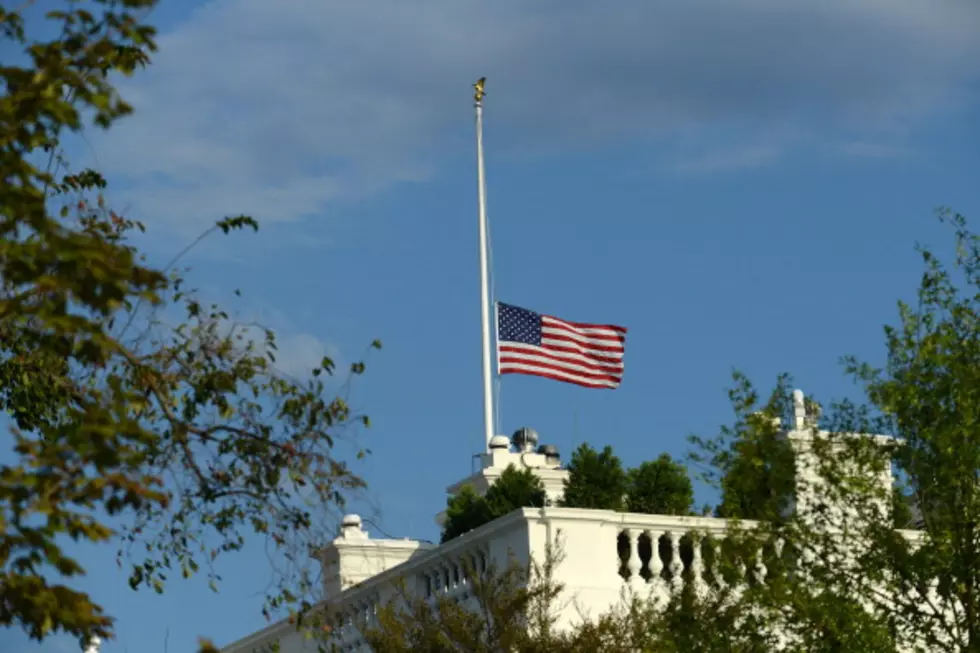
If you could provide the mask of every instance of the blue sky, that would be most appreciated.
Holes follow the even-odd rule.
[[[775,0],[492,2],[361,0],[217,0],[200,4],[170,0],[157,9],[161,50],[153,67],[123,85],[138,113],[109,134],[90,133],[72,158],[108,173],[113,204],[149,224],[149,254],[163,262],[221,215],[248,212],[262,221],[261,234],[212,239],[186,259],[201,290],[222,301],[242,287],[241,313],[277,329],[284,346],[283,366],[302,370],[326,354],[354,361],[375,337],[385,341],[354,388],[354,404],[371,414],[375,426],[361,436],[375,454],[359,468],[371,486],[359,509],[392,535],[434,539],[445,487],[466,474],[482,440],[476,204],[470,83],[488,76],[486,120],[489,208],[498,299],[572,320],[611,322],[628,326],[625,382],[617,392],[587,390],[534,378],[506,378],[502,382],[500,431],[531,425],[566,455],[581,441],[612,445],[628,464],[685,450],[687,433],[711,434],[730,418],[725,391],[736,366],[765,387],[786,370],[806,392],[825,400],[854,393],[837,362],[844,353],[881,360],[883,324],[895,317],[895,299],[912,293],[921,268],[913,248],[918,240],[944,249],[950,240],[931,215],[942,204],[980,220],[978,93],[980,5],[953,0],[861,0],[788,3]],[[266,554],[257,546],[220,564],[225,581],[217,595],[202,580],[173,583],[163,597],[130,592],[109,551],[81,550],[91,573],[84,583],[118,620],[118,639],[103,646],[104,653],[189,651],[200,633],[226,643],[261,626],[260,595],[268,579]],[[72,650],[73,643],[56,638],[38,646],[11,630],[0,634],[0,651],[50,653]]]

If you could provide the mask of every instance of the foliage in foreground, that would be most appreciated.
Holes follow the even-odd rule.
[[[112,210],[104,193],[106,183],[96,170],[71,170],[61,143],[92,125],[106,130],[132,111],[111,82],[147,65],[155,48],[153,27],[146,22],[156,0],[81,0],[49,13],[30,26],[19,9],[0,8],[0,35],[5,52],[22,51],[24,64],[0,67],[0,166],[5,180],[0,185],[0,406],[10,420],[13,463],[0,467],[0,626],[18,626],[38,641],[59,630],[86,642],[93,636],[112,638],[113,622],[94,597],[76,588],[84,569],[71,555],[69,540],[106,544],[122,540],[118,562],[129,567],[131,587],[163,591],[168,579],[207,570],[217,555],[240,548],[249,532],[268,538],[291,563],[292,571],[272,585],[267,602],[270,609],[301,595],[310,581],[304,568],[317,512],[336,505],[363,483],[334,453],[335,441],[356,418],[342,397],[330,397],[324,379],[335,371],[332,360],[324,359],[307,379],[294,380],[275,370],[275,334],[236,322],[220,307],[203,305],[186,286],[180,270],[150,265],[127,237],[143,225]],[[251,217],[221,219],[214,230],[258,229]],[[51,40],[36,40],[31,33],[53,33]]]
[[[915,303],[898,303],[898,323],[885,328],[887,358],[881,369],[850,357],[845,359],[846,370],[864,390],[866,405],[838,404],[830,425],[835,431],[892,434],[901,439],[882,446],[866,440],[827,443],[818,453],[826,486],[825,500],[845,507],[843,526],[853,534],[844,544],[855,558],[852,565],[832,565],[817,560],[814,571],[829,587],[845,587],[866,600],[905,637],[929,651],[977,650],[980,645],[980,439],[980,285],[980,236],[970,231],[965,217],[941,210],[938,217],[953,230],[955,249],[949,266],[930,249],[920,248],[924,269]],[[891,502],[890,488],[868,488],[869,475],[890,465],[904,494],[912,496],[923,519],[921,535],[912,539],[892,529],[893,516],[879,506]],[[810,531],[819,531],[833,521],[825,516]],[[815,541],[828,547],[834,544],[826,537]]]
[[[770,653],[776,649],[791,653],[829,653],[839,651],[883,653],[894,649],[881,648],[883,629],[867,627],[868,615],[851,600],[840,596],[824,598],[823,610],[815,615],[814,628],[786,647],[771,629],[771,616],[745,611],[743,603],[729,590],[709,595],[699,594],[690,583],[668,597],[666,603],[624,593],[622,602],[607,613],[594,618],[581,615],[563,624],[560,612],[574,607],[574,601],[553,578],[561,559],[548,552],[544,565],[519,566],[513,563],[501,571],[491,568],[480,574],[471,567],[465,571],[466,599],[441,595],[428,600],[405,592],[380,610],[376,623],[359,625],[361,633],[374,650],[395,653],[413,651],[420,653],[496,653],[503,651],[526,653],[578,653],[600,651],[607,653]]]
[[[980,476],[980,336],[980,237],[970,231],[964,217],[943,210],[938,217],[953,230],[955,250],[950,266],[931,250],[919,248],[925,266],[915,303],[898,302],[898,323],[884,328],[887,354],[884,366],[877,367],[845,357],[845,369],[864,391],[865,403],[836,402],[823,420],[824,436],[813,431],[808,461],[819,474],[814,482],[798,483],[793,493],[806,498],[806,508],[776,522],[779,535],[796,566],[795,577],[742,603],[745,610],[779,610],[784,628],[812,647],[836,641],[845,650],[894,651],[900,642],[909,651],[972,651],[980,647]],[[724,498],[735,496],[729,515],[777,515],[791,494],[785,470],[790,468],[788,448],[771,432],[758,436],[765,423],[756,421],[756,431],[728,446],[707,447],[707,457],[726,473],[717,476]],[[792,399],[782,384],[767,405],[760,406],[750,383],[741,383],[736,404],[740,424],[751,424],[756,415],[778,416]],[[884,434],[898,439],[882,440],[850,434]],[[913,533],[895,530],[916,523],[921,529]],[[888,471],[894,476],[895,486],[880,482]],[[859,601],[867,610],[842,609]]]
[[[477,562],[466,562],[462,571],[468,597],[462,600],[441,594],[429,599],[403,590],[397,599],[382,607],[375,624],[363,628],[363,635],[373,650],[394,653],[452,653],[463,651],[478,653],[496,653],[500,651],[511,651],[515,653],[543,653],[570,649],[562,648],[562,637],[554,632],[555,610],[562,587],[553,581],[553,572],[558,556],[549,550],[542,565],[520,566],[513,562],[501,570],[491,564],[482,570]]]

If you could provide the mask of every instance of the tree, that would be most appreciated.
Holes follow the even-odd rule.
[[[568,635],[569,651],[600,651],[612,653],[632,653],[636,651],[663,653],[768,653],[778,649],[778,639],[764,629],[754,627],[758,622],[752,615],[742,612],[739,605],[728,601],[729,595],[699,598],[688,587],[672,597],[666,605],[658,605],[641,597],[634,597],[594,620],[584,622]]]
[[[692,513],[694,499],[692,483],[684,466],[672,460],[669,454],[663,454],[654,461],[648,461],[628,471],[628,488],[626,498],[626,508],[629,512],[670,515],[688,515]]]
[[[930,651],[980,651],[980,484],[980,362],[980,237],[970,232],[964,217],[943,210],[938,217],[953,228],[956,247],[952,266],[945,265],[931,250],[920,248],[925,267],[915,303],[898,302],[898,323],[884,328],[888,356],[880,369],[850,357],[844,359],[846,371],[862,386],[866,402],[834,402],[822,432],[814,431],[809,445],[816,478],[801,489],[809,494],[812,509],[791,515],[767,531],[778,536],[790,554],[794,573],[762,586],[741,602],[741,609],[774,615],[769,627],[781,627],[805,650]],[[785,464],[777,446],[754,446],[758,443],[778,444],[743,428],[753,445],[732,448],[743,455],[737,467],[728,456],[716,456],[722,479],[737,468],[737,487],[771,488],[772,470]],[[781,386],[763,411],[775,416],[791,399]],[[746,425],[756,413],[747,402],[737,401],[740,424]],[[911,523],[910,497],[921,520],[918,532],[896,530]],[[881,482],[890,466],[898,484],[894,487]],[[756,396],[746,380],[737,397]],[[896,437],[887,441],[853,434],[882,434]]]
[[[220,554],[240,548],[248,531],[269,538],[297,567],[269,593],[267,607],[272,609],[299,598],[312,581],[300,567],[313,538],[314,515],[364,484],[332,450],[345,425],[367,421],[352,413],[343,397],[330,397],[323,379],[335,371],[329,358],[312,367],[309,379],[290,379],[275,369],[275,334],[237,323],[220,307],[204,305],[185,285],[183,270],[150,265],[127,237],[144,226],[111,210],[102,191],[107,183],[96,170],[73,171],[61,147],[62,140],[93,125],[105,129],[133,110],[118,94],[111,81],[147,65],[155,48],[153,27],[146,23],[156,0],[83,0],[44,15],[57,29],[52,40],[39,40],[19,9],[0,8],[0,31],[8,52],[23,49],[25,64],[0,66],[0,169],[5,177],[0,187],[0,405],[11,419],[15,462],[0,468],[0,625],[18,626],[38,640],[60,630],[86,642],[94,635],[110,639],[114,623],[93,597],[72,587],[84,570],[65,547],[66,539],[103,543],[122,540],[118,559],[131,567],[130,585],[163,591],[170,575],[192,576]],[[258,229],[252,217],[221,218],[213,230]],[[124,523],[119,532],[108,524]]]
[[[624,500],[627,490],[627,476],[620,460],[608,445],[599,453],[585,442],[574,451],[567,466],[568,476],[564,483],[564,492],[560,504],[566,507],[613,510],[622,511],[624,504]]]
[[[720,501],[714,512],[716,517],[771,521],[780,521],[786,516],[795,497],[795,453],[789,441],[782,437],[780,424],[792,414],[792,401],[789,376],[781,376],[767,401],[763,403],[748,378],[736,371],[733,375],[734,384],[729,391],[729,397],[736,414],[736,423],[722,428],[717,437],[708,439],[697,436],[688,438],[696,449],[691,453],[692,462],[702,470],[702,478],[720,491]]]
[[[458,493],[447,500],[446,519],[443,525],[442,534],[442,543],[492,521],[495,517],[483,496],[479,495],[471,485],[463,485]]]
[[[867,401],[863,406],[844,402],[835,405],[833,427],[836,431],[892,434],[901,439],[888,446],[877,446],[868,441],[832,443],[819,452],[827,500],[843,505],[852,516],[848,524],[863,545],[851,552],[855,563],[838,569],[817,567],[829,585],[844,585],[869,598],[876,612],[885,616],[899,632],[925,650],[980,650],[980,449],[980,291],[980,237],[969,230],[965,217],[942,209],[938,218],[953,229],[956,251],[949,267],[929,249],[919,248],[925,267],[915,303],[898,302],[898,323],[884,328],[888,357],[880,369],[851,357],[844,359],[847,372],[862,385]],[[922,531],[912,537],[892,529],[894,516],[878,507],[889,499],[891,488],[871,487],[862,482],[861,472],[880,470],[892,465],[922,514]],[[886,601],[880,595],[887,592],[898,598]]]
[[[480,497],[471,486],[465,484],[458,494],[448,499],[447,503],[446,520],[443,525],[442,540],[444,542],[523,507],[541,507],[545,504],[546,495],[540,478],[529,469],[519,471],[511,464],[489,488],[484,496]]]
[[[609,445],[599,452],[586,443],[579,446],[572,455],[567,467],[568,477],[564,484],[564,492],[560,504],[566,507],[638,512],[652,514],[686,515],[691,513],[693,501],[693,488],[684,466],[673,461],[668,454],[663,454],[655,460],[642,463],[639,467],[626,471]]]

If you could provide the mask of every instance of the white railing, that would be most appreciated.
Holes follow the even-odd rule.
[[[594,618],[620,604],[629,595],[663,602],[690,583],[700,596],[728,586],[719,564],[719,548],[729,534],[730,520],[705,517],[683,517],[562,508],[525,510],[532,541],[539,543],[550,541],[560,556],[554,579],[563,586],[566,602],[575,606],[559,617],[560,624],[570,626],[584,618]],[[780,546],[767,545],[764,550],[749,558],[737,575],[750,582],[764,582],[770,570],[767,564],[782,554]],[[741,528],[752,529],[757,525],[752,522],[741,522]],[[535,556],[543,555],[542,545],[534,546]],[[729,580],[737,584],[739,580],[729,575]]]
[[[622,522],[616,538],[616,547],[621,563],[619,574],[624,584],[633,593],[662,602],[681,591],[685,583],[693,584],[696,593],[702,597],[714,589],[723,589],[728,586],[718,563],[720,542],[726,537],[728,526],[727,520],[709,518],[683,518],[655,515],[626,514],[621,516]],[[746,571],[753,582],[764,582],[768,573],[767,558],[761,549],[750,561],[747,569],[741,569],[739,575],[745,577]],[[772,553],[778,557],[783,552],[777,542]]]
[[[563,610],[558,625],[572,626],[585,618],[600,616],[621,602],[627,593],[663,602],[691,582],[699,595],[726,588],[737,593],[746,582],[765,582],[771,571],[770,564],[783,554],[780,544],[774,541],[746,560],[727,581],[718,567],[718,549],[730,534],[730,521],[704,517],[678,517],[551,507],[516,511],[436,548],[421,553],[346,590],[323,604],[329,620],[331,642],[344,652],[367,651],[362,632],[376,625],[380,607],[413,596],[435,601],[442,596],[465,602],[472,598],[468,569],[481,574],[489,568],[503,569],[509,564],[544,563],[549,544],[558,556],[554,580],[563,586]],[[294,627],[282,628],[272,627],[225,650],[229,653],[249,653],[274,636],[282,638],[281,653],[295,653],[308,650],[290,635]],[[743,521],[742,526],[751,530],[756,524]]]

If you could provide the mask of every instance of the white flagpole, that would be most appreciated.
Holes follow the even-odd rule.
[[[477,165],[478,179],[478,201],[481,299],[482,355],[485,443],[488,452],[490,441],[494,435],[491,348],[490,310],[487,230],[485,172],[483,144],[483,103],[485,78],[481,78],[474,86],[475,92]]]

